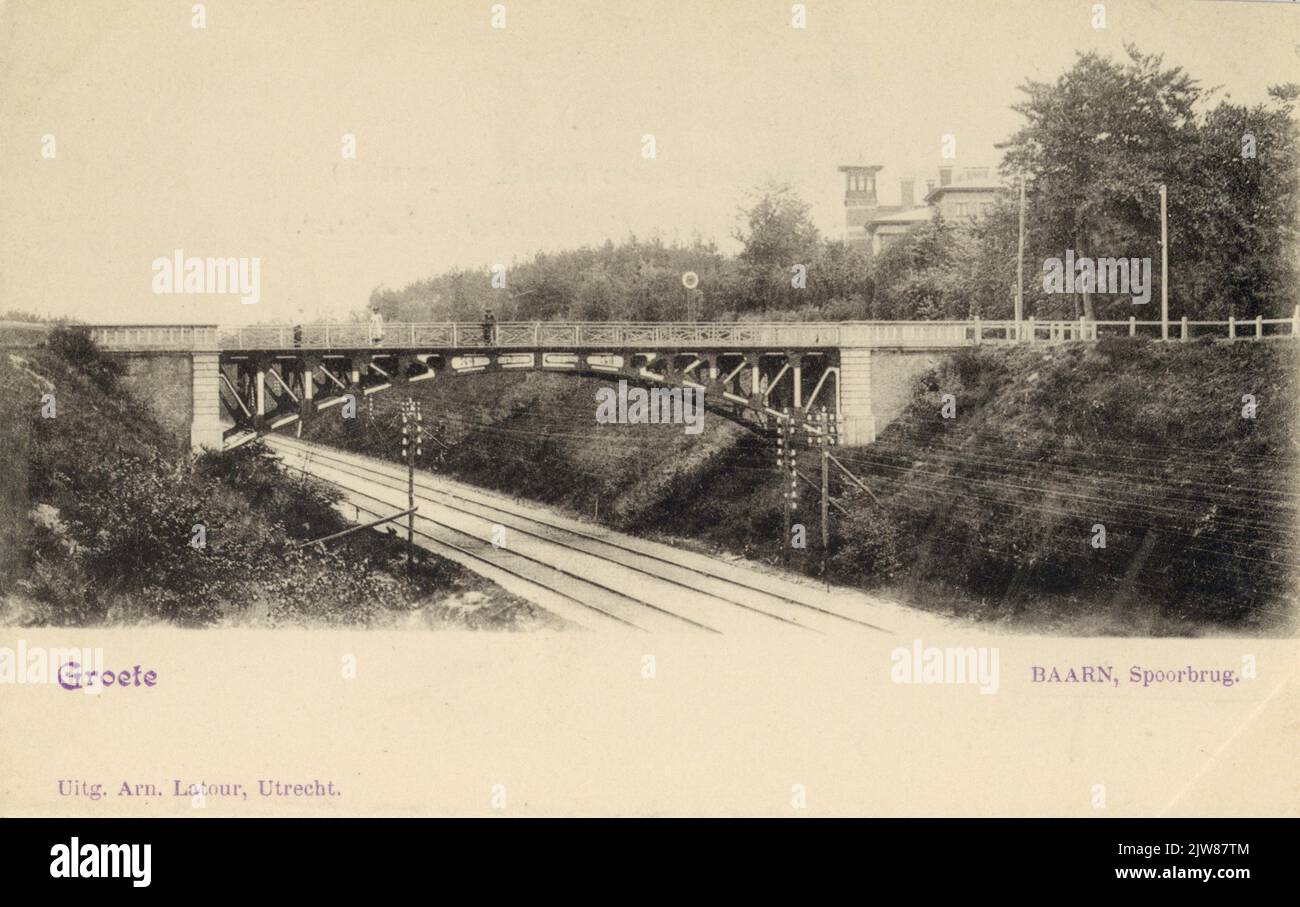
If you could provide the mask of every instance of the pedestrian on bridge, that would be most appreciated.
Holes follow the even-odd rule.
[[[493,314],[490,309],[485,309],[484,316],[482,327],[484,344],[491,346],[493,341],[493,332],[495,321]]]
[[[382,343],[384,336],[384,325],[383,318],[377,306],[372,308],[372,314],[370,320],[370,328],[371,342],[376,345]]]

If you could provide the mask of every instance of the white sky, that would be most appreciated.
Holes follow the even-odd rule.
[[[900,172],[933,173],[944,132],[958,137],[958,164],[997,163],[992,144],[1010,134],[1018,119],[1009,109],[1023,78],[1054,79],[1082,49],[1119,53],[1130,40],[1243,102],[1263,100],[1267,84],[1300,80],[1300,3],[1110,0],[1105,30],[1092,28],[1092,3],[1061,0],[807,2],[808,29],[790,28],[790,2],[607,0],[599,3],[507,1],[507,28],[490,28],[491,2],[208,2],[206,30],[192,29],[190,2],[2,3],[0,39],[0,309],[19,308],[104,322],[232,322],[345,312],[360,306],[379,283],[397,287],[456,265],[482,266],[637,233],[687,240],[697,232],[730,250],[735,213],[747,190],[766,178],[788,180],[812,203],[821,229],[838,237],[843,226],[841,163],[879,163],[882,202],[895,203]],[[149,263],[177,248],[199,256],[260,256],[263,302],[243,307],[234,296],[156,296]],[[341,160],[340,136],[357,135],[358,161]],[[644,133],[656,135],[658,158],[640,157]],[[56,136],[57,159],[40,158],[44,134]]]

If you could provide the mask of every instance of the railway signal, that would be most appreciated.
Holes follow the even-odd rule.
[[[819,449],[821,470],[821,502],[822,571],[824,576],[827,555],[830,543],[829,510],[830,501],[829,484],[830,448],[838,443],[838,420],[835,412],[823,406],[814,415],[814,423],[819,430],[816,436],[809,432],[809,444]]]
[[[782,486],[783,530],[782,559],[788,565],[792,540],[792,524],[797,515],[798,501],[798,482],[802,480],[818,487],[798,471],[797,451],[800,431],[808,448],[818,452],[821,466],[820,499],[822,568],[823,575],[830,544],[829,509],[832,503],[829,487],[829,473],[831,462],[839,463],[830,455],[829,448],[838,444],[838,419],[836,413],[823,406],[818,410],[806,412],[798,410],[792,413],[788,407],[784,408],[776,423],[777,468],[783,479],[788,472],[789,487]]]
[[[790,485],[782,490],[783,512],[783,525],[782,558],[784,564],[788,564],[792,542],[791,533],[793,520],[798,504],[798,489],[797,452],[796,443],[799,426],[796,415],[792,416],[788,407],[784,407],[777,425],[778,439],[778,469],[783,475],[788,471]]]
[[[422,456],[424,434],[421,404],[409,397],[401,406],[402,434],[402,454],[408,468],[408,507],[411,511],[407,516],[407,530],[408,552],[407,563],[408,581],[412,573],[414,544],[413,540],[414,498],[414,469],[416,459]]]
[[[793,439],[787,429],[787,423],[785,413],[778,420],[776,425],[777,437],[777,461],[776,465],[779,476],[783,479],[787,466],[788,457],[787,452]],[[782,562],[788,562],[788,549],[791,521],[790,505],[788,497],[783,488],[782,493],[783,521],[782,550]]]

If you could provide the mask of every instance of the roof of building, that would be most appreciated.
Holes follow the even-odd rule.
[[[984,193],[1002,191],[1007,188],[1004,183],[990,179],[981,179],[969,181],[954,182],[947,185],[935,186],[926,193],[925,200],[929,202],[949,192],[980,192]]]
[[[920,206],[879,217],[872,218],[866,223],[870,225],[883,224],[911,224],[929,221],[933,217],[934,209],[930,206]]]

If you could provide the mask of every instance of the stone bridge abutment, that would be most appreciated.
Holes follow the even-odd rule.
[[[142,406],[146,407],[178,447],[188,447],[196,452],[204,448],[221,449],[223,442],[221,411],[218,351],[178,351],[154,350],[113,353],[124,363],[125,373],[119,382]]]

